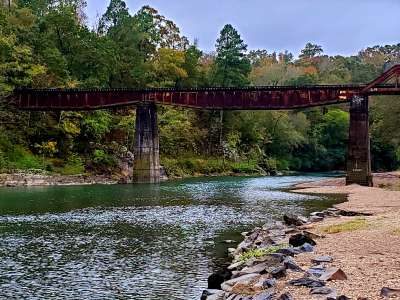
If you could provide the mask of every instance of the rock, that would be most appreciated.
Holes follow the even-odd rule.
[[[305,218],[298,216],[290,216],[285,214],[283,217],[283,220],[286,225],[291,226],[299,226],[303,225],[308,222],[307,221]]]
[[[314,251],[314,247],[308,243],[306,243],[301,246],[302,247],[297,247],[297,250],[301,253],[308,252],[312,252]]]
[[[290,248],[284,248],[277,250],[277,254],[278,253],[288,256],[294,256],[301,253],[299,250],[300,249]]]
[[[276,283],[276,279],[275,278],[272,278],[265,280],[263,284],[263,285],[265,288],[269,288],[273,287]]]
[[[301,234],[296,234],[290,237],[289,240],[289,244],[293,246],[294,247],[299,247],[307,243],[313,246],[317,245],[316,244],[316,242],[312,239],[303,234],[299,233]]]
[[[265,262],[250,266],[252,267],[246,267],[236,273],[234,277],[239,277],[247,274],[256,273],[260,274],[265,273],[266,273],[266,269],[268,266],[269,265]]]
[[[312,288],[310,292],[310,294],[317,295],[328,295],[333,293],[334,291],[333,289],[326,287],[315,287],[317,288]]]
[[[286,275],[286,268],[284,266],[280,266],[278,267],[277,267],[273,269],[269,272],[273,278],[277,278],[276,279],[285,277]]]
[[[208,281],[208,289],[221,289],[221,284],[225,281],[230,279],[232,275],[232,273],[231,271],[227,269],[223,269],[223,270],[218,271],[209,276]]]
[[[325,217],[325,213],[323,212],[313,212],[309,215],[312,216],[314,216],[323,217],[321,218]]]
[[[221,289],[227,292],[232,292],[234,286],[238,284],[242,285],[243,286],[247,286],[251,284],[254,281],[258,279],[259,279],[260,275],[258,274],[248,274],[232,279],[231,279],[222,283],[220,286]]]
[[[288,292],[286,293],[285,293],[281,295],[276,299],[278,300],[294,300],[293,296]]]
[[[231,270],[236,270],[241,267],[244,263],[244,261],[239,261],[235,263],[234,263],[227,267],[228,270],[233,271]]]
[[[208,290],[204,290],[201,296],[200,300],[223,300],[224,298],[225,292],[221,290],[213,289],[206,289]]]
[[[338,213],[339,215],[344,216],[370,216],[373,214],[371,213],[366,213],[350,211],[343,210],[339,210]]]
[[[290,285],[297,286],[303,286],[311,288],[320,287],[321,287],[325,286],[325,282],[322,281],[304,277],[305,278],[303,278],[292,280],[288,282]]]
[[[223,299],[230,300],[251,300],[252,298],[250,296],[246,297],[248,296],[244,296],[236,294],[231,294],[226,298]]]
[[[335,300],[349,300],[351,299],[345,296],[346,295],[342,295],[336,298],[338,299]]]
[[[274,291],[275,290],[271,289],[269,290],[268,290],[254,296],[253,296],[252,300],[272,300],[274,295]]]
[[[279,263],[284,261],[286,257],[284,254],[276,252],[277,253],[272,253],[268,255],[272,257],[273,257],[279,260]]]
[[[310,216],[309,220],[311,223],[315,223],[323,221],[324,217],[316,216]]]
[[[317,264],[324,263],[330,263],[334,260],[333,259],[331,256],[319,256],[317,257],[313,259],[312,258],[312,262]]]
[[[323,238],[325,237],[324,235],[320,235],[309,231],[303,231],[303,234],[307,237],[314,240],[315,239]]]
[[[396,296],[400,296],[400,289],[394,289],[386,287],[383,287],[381,290],[381,294],[379,294],[383,297],[389,297]]]
[[[312,268],[308,269],[307,273],[318,278],[324,273],[325,273],[326,269],[326,268],[321,265],[317,265],[319,266],[310,267]]]
[[[331,267],[333,268],[328,268],[320,277],[319,279],[324,281],[339,280],[347,280],[347,277],[343,270],[340,269],[335,267]]]
[[[286,269],[291,270],[295,272],[303,272],[303,269],[296,264],[290,257],[287,257],[283,262]]]
[[[269,254],[261,257],[255,258],[253,258],[249,260],[245,263],[247,267],[251,267],[261,263],[265,263],[267,267],[271,268],[276,267],[281,265],[282,259],[280,256],[274,256]]]

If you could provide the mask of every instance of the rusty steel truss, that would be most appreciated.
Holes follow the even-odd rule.
[[[19,109],[26,110],[40,110],[44,111],[67,110],[91,110],[133,105],[140,103],[150,103],[171,105],[202,109],[251,110],[271,110],[304,108],[308,107],[350,102],[354,98],[375,95],[400,95],[400,65],[396,65],[369,84],[355,85],[319,85],[298,87],[294,86],[276,86],[233,88],[209,88],[187,89],[162,88],[146,89],[90,89],[86,90],[74,89],[17,89],[15,93],[16,103]],[[395,81],[390,83],[387,81]]]

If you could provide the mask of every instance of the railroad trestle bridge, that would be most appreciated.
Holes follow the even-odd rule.
[[[369,109],[368,102],[371,95],[400,95],[400,65],[395,65],[369,84],[351,85],[276,86],[233,88],[206,88],[184,89],[165,88],[143,89],[89,89],[85,90],[71,89],[17,89],[14,94],[16,106],[21,110],[36,111],[68,111],[91,110],[136,105],[135,153],[134,172],[133,178],[134,182],[143,182],[152,183],[159,182],[160,178],[159,143],[157,113],[157,105],[172,105],[197,109],[218,110],[286,110],[345,103],[350,103],[350,121],[348,150],[346,168],[346,184],[355,183],[368,186],[372,186],[372,179],[370,153],[369,122],[368,123]]]

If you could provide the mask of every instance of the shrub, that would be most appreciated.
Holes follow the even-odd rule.
[[[67,162],[63,168],[61,169],[61,173],[64,175],[73,175],[80,174],[84,173],[85,169],[82,159],[77,155],[73,155],[68,158]]]
[[[252,258],[262,257],[263,256],[274,253],[281,249],[288,247],[288,245],[286,244],[280,244],[272,246],[271,246],[267,248],[263,248],[253,249],[246,252],[240,255],[239,260],[244,261],[246,261]]]
[[[15,145],[11,150],[6,153],[9,163],[9,168],[14,169],[43,169],[43,164],[41,160],[30,152],[19,145]]]
[[[116,161],[114,157],[103,150],[96,149],[93,154],[92,160],[93,164],[93,167],[99,171],[103,172],[108,171],[106,172],[111,171],[111,169],[115,168],[116,164]]]

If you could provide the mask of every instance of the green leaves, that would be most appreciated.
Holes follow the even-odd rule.
[[[238,32],[234,29],[232,25],[228,24],[222,30],[216,44],[217,55],[215,61],[214,84],[218,86],[244,86],[249,83],[248,76],[251,70],[250,62],[245,55],[248,46],[242,40]]]

